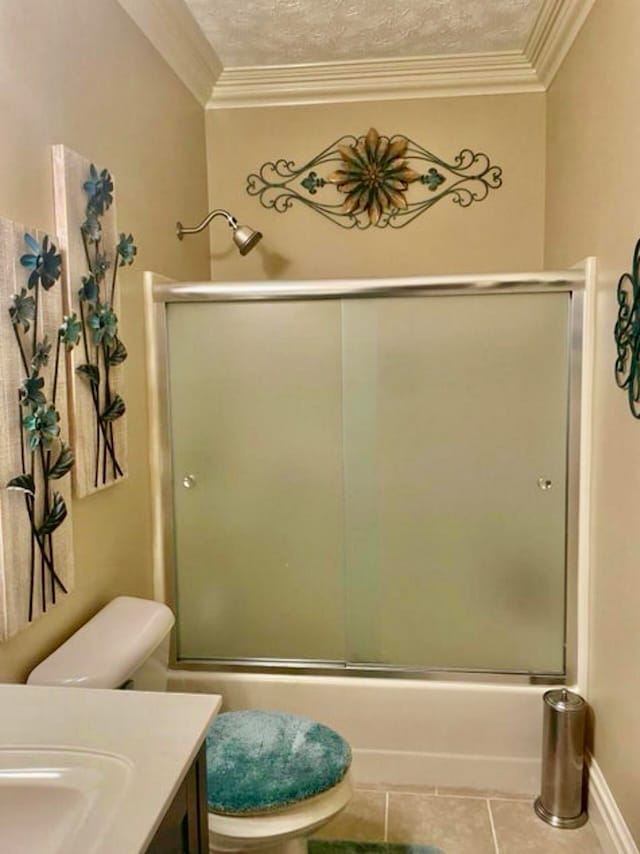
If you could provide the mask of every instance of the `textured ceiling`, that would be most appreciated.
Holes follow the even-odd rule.
[[[522,50],[544,0],[186,0],[196,20],[226,67],[276,65],[301,63],[517,50]]]

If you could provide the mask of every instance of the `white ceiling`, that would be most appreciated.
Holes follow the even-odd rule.
[[[543,4],[543,0],[186,0],[191,12],[225,68],[343,61],[523,50]]]

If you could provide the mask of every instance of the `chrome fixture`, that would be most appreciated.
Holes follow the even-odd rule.
[[[233,230],[233,240],[239,251],[242,256],[246,255],[262,238],[262,234],[258,231],[254,230],[248,226],[239,225],[237,220],[227,211],[223,209],[216,209],[208,214],[197,226],[191,227],[183,227],[181,222],[176,222],[176,233],[179,240],[182,240],[185,234],[193,234],[198,233],[205,229],[216,216],[222,216],[226,218],[228,224]]]

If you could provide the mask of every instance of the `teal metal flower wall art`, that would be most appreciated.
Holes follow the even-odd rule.
[[[61,353],[76,346],[80,337],[79,322],[75,316],[63,318],[54,343],[41,333],[41,319],[46,315],[43,300],[47,300],[47,292],[58,284],[61,274],[61,256],[47,235],[40,244],[31,234],[25,233],[24,239],[28,252],[20,256],[20,264],[28,273],[26,285],[13,295],[8,311],[24,376],[16,389],[16,427],[19,434],[21,469],[6,485],[9,490],[22,493],[30,528],[28,622],[33,620],[37,594],[41,612],[45,613],[49,604],[55,604],[57,595],[68,591],[56,569],[55,534],[67,517],[67,508],[63,497],[54,487],[55,483],[69,473],[74,463],[74,453],[61,435],[58,401],[58,380],[65,367]],[[47,385],[44,373],[53,357],[53,369]]]
[[[492,189],[502,186],[502,169],[490,163],[488,155],[463,148],[452,162],[445,161],[404,135],[383,136],[371,127],[365,136],[342,136],[299,168],[294,161],[281,159],[264,163],[258,172],[248,175],[246,190],[249,195],[257,196],[263,207],[283,213],[299,202],[345,229],[377,227],[403,228],[441,200],[448,198],[463,209],[484,200]]]
[[[623,274],[618,281],[617,290],[618,315],[614,330],[617,353],[615,364],[615,378],[618,386],[626,392],[631,413],[635,418],[640,419],[640,239],[634,249],[631,272]]]
[[[99,170],[91,163],[88,177],[82,186],[87,198],[85,219],[80,228],[88,275],[82,277],[78,295],[80,314],[79,329],[85,362],[76,367],[76,373],[88,385],[95,415],[95,453],[93,477],[94,488],[123,476],[114,439],[114,422],[125,414],[126,408],[123,398],[113,391],[113,372],[127,359],[127,350],[119,336],[119,325],[114,306],[118,281],[118,272],[123,266],[132,264],[137,251],[132,234],[121,233],[115,246],[106,246],[102,219],[113,203],[114,183],[108,169]],[[76,326],[69,324],[66,331],[70,335],[76,335]]]

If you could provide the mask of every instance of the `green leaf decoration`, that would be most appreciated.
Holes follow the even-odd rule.
[[[124,362],[128,355],[127,349],[120,339],[116,338],[113,343],[109,346],[105,355],[106,363],[110,366],[115,366]]]
[[[20,491],[32,496],[35,496],[35,484],[33,476],[29,474],[23,474],[11,479],[7,484],[7,489]]]
[[[111,403],[103,412],[100,417],[103,422],[111,422],[118,419],[125,413],[126,409],[124,400],[117,394]]]
[[[66,346],[69,351],[77,345],[81,335],[82,329],[82,324],[75,312],[70,315],[63,317],[63,321],[58,331],[58,335],[60,339]]]
[[[31,363],[32,368],[35,372],[39,372],[40,368],[48,365],[52,346],[46,334],[41,342],[36,342]]]
[[[59,479],[66,475],[71,469],[74,463],[75,459],[73,451],[66,445],[62,443],[60,452],[58,457],[48,473],[49,479]]]
[[[53,495],[52,505],[41,526],[39,527],[37,532],[40,537],[45,537],[52,533],[60,526],[67,516],[67,509],[63,498],[58,492],[54,492]]]
[[[21,293],[12,295],[13,304],[9,309],[12,324],[15,326],[21,325],[25,333],[29,331],[30,327],[30,322],[34,320],[35,314],[35,301],[33,297],[28,295],[26,288],[21,288]]]
[[[94,303],[98,297],[98,287],[94,276],[82,277],[82,286],[78,292],[78,297],[81,302],[85,302]]]
[[[76,373],[80,376],[86,378],[93,386],[99,386],[100,380],[100,374],[97,366],[92,364],[84,364],[76,367]]]

